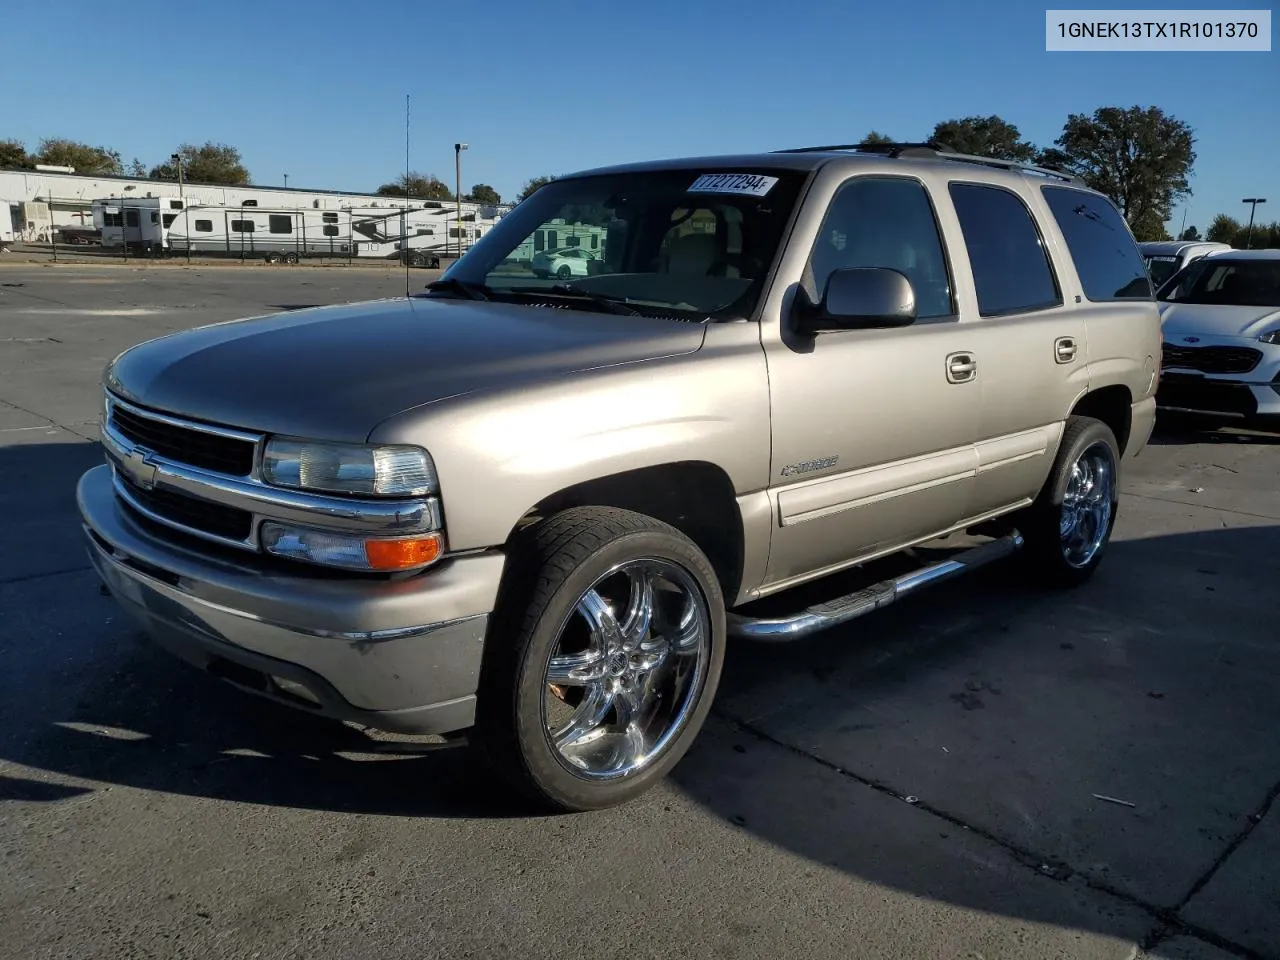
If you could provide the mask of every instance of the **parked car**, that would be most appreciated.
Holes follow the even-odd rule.
[[[1102,563],[1117,514],[1120,470],[1145,447],[1154,421],[1161,318],[1139,250],[1114,203],[1064,173],[902,144],[651,162],[558,177],[527,198],[425,291],[406,298],[302,310],[175,333],[125,350],[104,371],[103,464],[81,477],[77,495],[91,561],[120,605],[162,646],[224,680],[280,703],[375,728],[466,738],[532,800],[555,809],[584,810],[628,801],[664,778],[698,736],[716,692],[729,639],[791,642],[867,614],[933,583],[1020,552],[1024,562],[1004,569],[1062,587],[1084,583]],[[592,275],[573,284],[533,278],[510,258],[541,226],[597,209],[608,252]],[[811,594],[842,572],[949,536],[961,549],[817,603]]]
[[[1205,241],[1149,241],[1138,244],[1146,263],[1154,285],[1158,287],[1188,264],[1205,255],[1233,249],[1229,244]]]
[[[1280,423],[1280,249],[1236,250],[1199,259],[1169,280],[1158,292],[1163,332],[1162,376],[1156,399],[1160,409],[1171,413],[1192,414],[1207,424],[1237,423],[1243,425],[1274,426]]]
[[[532,256],[531,269],[535,276],[542,278],[553,276],[563,280],[573,277],[585,277],[589,275],[588,264],[595,259],[592,253],[579,247],[570,247],[552,251],[542,251]]]

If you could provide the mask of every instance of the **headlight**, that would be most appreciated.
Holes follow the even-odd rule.
[[[375,496],[417,496],[435,492],[437,480],[433,462],[425,450],[414,446],[345,444],[278,438],[271,438],[264,451],[262,470],[264,482],[279,486],[309,490]]]
[[[270,554],[326,566],[372,572],[390,572],[418,569],[434,563],[443,553],[443,536],[439,533],[431,533],[411,538],[389,539],[373,539],[267,521],[262,524],[261,539],[263,549]]]
[[[1280,329],[1277,329],[1264,334],[1258,338],[1262,342],[1272,344],[1280,344]]]

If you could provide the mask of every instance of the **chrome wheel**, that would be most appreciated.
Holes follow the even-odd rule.
[[[546,670],[543,703],[544,726],[556,756],[573,774],[593,780],[610,780],[638,773],[657,759],[689,721],[703,687],[711,652],[711,619],[707,601],[694,576],[673,561],[647,558],[625,562],[609,570],[581,595],[554,643]]]
[[[1060,512],[1059,533],[1063,557],[1070,566],[1080,568],[1087,566],[1097,555],[1109,534],[1116,496],[1116,476],[1115,463],[1110,447],[1104,442],[1095,442],[1083,451],[1072,466]]]

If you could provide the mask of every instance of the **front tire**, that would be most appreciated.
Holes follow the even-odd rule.
[[[499,773],[538,805],[564,811],[600,809],[630,801],[664,778],[688,750],[706,720],[721,674],[726,634],[724,602],[714,570],[702,551],[679,531],[650,517],[615,508],[581,507],[555,514],[522,535],[512,552],[484,654],[473,739]]]
[[[1019,519],[1019,529],[1024,537],[1034,576],[1045,585],[1061,587],[1077,586],[1090,578],[1101,563],[1112,534],[1118,510],[1120,448],[1112,430],[1101,421],[1083,416],[1070,416],[1067,422],[1052,472],[1035,503]]]

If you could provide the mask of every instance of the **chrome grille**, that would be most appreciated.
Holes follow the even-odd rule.
[[[132,482],[125,474],[117,472],[117,482],[126,495],[126,504],[140,510],[145,517],[238,543],[247,541],[252,533],[253,515],[248,511],[188,496],[174,491],[158,489],[145,489]]]
[[[145,411],[113,401],[110,406],[110,425],[116,432],[130,441],[172,461],[233,476],[249,476],[253,470],[256,444],[251,440],[201,429],[194,425],[184,425],[171,419],[149,414]]]

